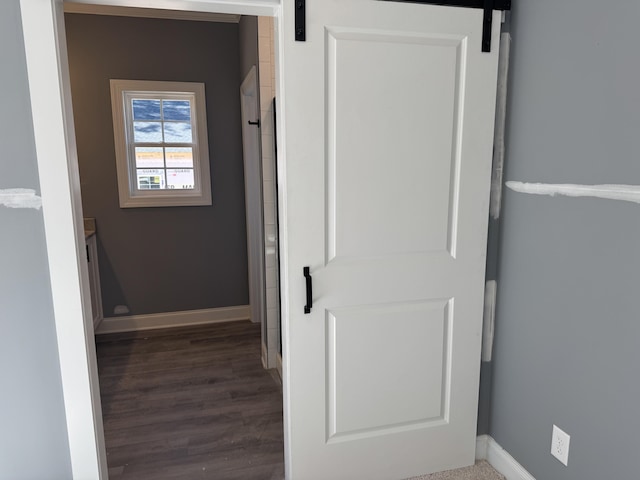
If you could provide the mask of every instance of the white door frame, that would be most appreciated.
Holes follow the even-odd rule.
[[[265,288],[264,241],[263,192],[262,167],[260,147],[260,137],[257,70],[254,64],[240,86],[241,118],[242,130],[246,211],[248,265],[249,269],[249,292],[251,316],[252,322],[260,322],[261,326],[263,350],[266,343],[266,334],[267,328],[266,321]],[[259,125],[249,124],[257,120]]]
[[[21,12],[41,195],[62,383],[73,478],[83,480],[108,478],[88,280],[87,262],[85,254],[80,183],[74,127],[64,25],[63,0],[20,0]],[[281,64],[282,29],[278,28],[281,16],[280,0],[73,0],[77,3],[215,13],[239,14],[275,17],[276,37],[276,68],[278,72]],[[280,237],[284,247],[281,261],[284,326],[288,318],[287,306],[288,284],[286,261],[286,188],[281,188],[279,202],[279,214],[282,219]],[[284,111],[285,98],[278,83],[277,87],[278,103],[278,143],[281,147],[278,176],[280,185],[285,186]],[[285,349],[284,376],[285,460],[289,457],[287,426],[287,370]]]

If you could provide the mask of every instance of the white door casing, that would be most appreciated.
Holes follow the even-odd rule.
[[[91,315],[79,178],[64,27],[63,0],[20,0],[20,7],[29,85],[36,151],[51,283],[53,304],[72,473],[74,479],[83,480],[108,478],[93,329]],[[168,3],[162,0],[75,0],[75,3],[168,9],[178,11],[275,16],[279,11],[278,0],[173,0]]]
[[[306,42],[294,42],[294,0],[283,1],[283,64],[286,200],[286,259],[282,269],[288,280],[284,340],[286,425],[288,438],[287,479],[395,479],[468,465],[474,462],[483,304],[484,274],[499,37],[500,14],[494,11],[491,53],[481,53],[482,10],[366,0],[308,0]],[[303,314],[305,299],[304,266],[309,266],[313,277],[314,303],[310,315]]]
[[[241,113],[245,190],[249,292],[251,316],[251,322],[261,322],[262,338],[262,343],[266,345],[266,325],[264,249],[264,223],[263,219],[262,166],[260,150],[260,141],[259,126],[251,123],[259,120],[260,114],[258,103],[258,90],[257,71],[254,65],[243,81],[240,87]]]
[[[106,479],[108,475],[101,409],[88,272],[87,265],[78,167],[66,46],[64,39],[64,21],[62,0],[21,0],[20,4],[40,186],[56,329],[72,474],[76,479]]]

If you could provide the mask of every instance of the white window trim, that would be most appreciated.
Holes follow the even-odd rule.
[[[206,115],[205,88],[203,83],[126,80],[113,79],[110,82],[118,185],[120,208],[212,205],[211,186]],[[126,116],[126,98],[130,98],[133,93],[147,98],[151,92],[166,95],[179,94],[193,95],[194,100],[192,104],[195,114],[192,120],[193,126],[194,145],[193,149],[195,186],[194,190],[139,190],[137,186],[134,161],[131,147],[132,141],[125,122]]]

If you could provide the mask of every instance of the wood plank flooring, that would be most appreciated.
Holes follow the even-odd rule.
[[[228,480],[252,479],[281,480],[284,476],[283,455],[282,400],[281,386],[261,365],[260,326],[247,321],[184,328],[96,336],[106,446],[110,479],[123,480],[205,479]]]

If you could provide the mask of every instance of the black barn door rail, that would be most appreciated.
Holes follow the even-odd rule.
[[[491,42],[492,16],[493,10],[500,10],[502,11],[511,9],[511,0],[381,0],[384,1],[393,1],[407,3],[432,4],[437,5],[459,7],[483,9],[482,52],[491,52]],[[295,0],[295,41],[306,41],[306,0]]]
[[[485,8],[485,0],[383,0],[386,1],[396,1],[406,3],[411,3],[432,4],[437,5],[458,7],[473,8]],[[510,0],[493,0],[493,10],[510,10],[512,1]]]
[[[483,9],[483,22],[482,45],[482,52],[491,52],[491,41],[492,19],[493,10],[507,11],[511,9],[511,0],[382,0],[385,1],[393,1],[405,3],[411,3],[428,4],[457,7]]]
[[[295,0],[295,41],[306,41],[306,0]]]

